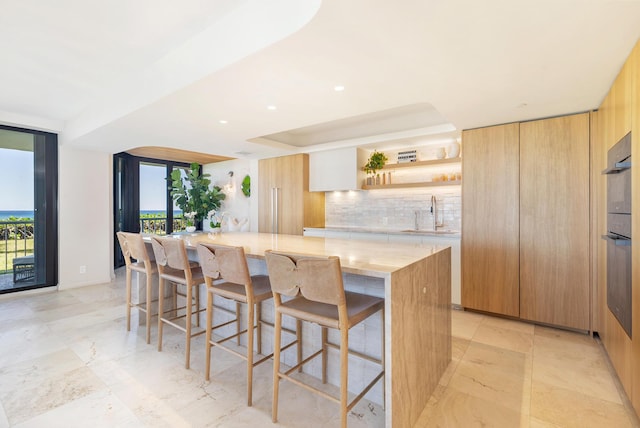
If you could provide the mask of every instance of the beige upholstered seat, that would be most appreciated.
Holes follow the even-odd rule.
[[[136,307],[142,312],[146,313],[146,341],[150,344],[150,329],[152,313],[151,307],[152,301],[152,276],[157,273],[157,267],[153,255],[148,253],[141,234],[120,231],[116,233],[126,265],[126,283],[127,331],[131,330],[131,308]],[[132,270],[146,275],[146,295],[145,302],[140,304],[133,304],[131,300],[132,278]]]
[[[199,326],[199,313],[205,310],[199,308],[199,285],[205,283],[204,277],[201,269],[189,261],[185,245],[183,240],[170,237],[160,237],[152,236],[152,245],[159,273],[159,296],[164,296],[166,282],[185,286],[186,290],[184,294],[185,300],[185,307],[175,307],[165,313],[163,306],[163,298],[158,299],[158,350],[162,351],[163,324],[167,324],[185,332],[186,339],[185,354],[185,367],[190,368],[190,346],[192,337],[205,333],[204,330],[194,332],[193,328],[192,315],[196,314],[196,325]],[[184,319],[184,326],[177,323],[179,319]],[[179,311],[184,310],[184,315],[178,315]],[[195,296],[192,292],[195,287]],[[196,309],[192,310],[194,305]]]
[[[272,413],[273,421],[277,422],[279,379],[285,379],[334,401],[340,404],[341,414],[341,426],[346,428],[348,411],[384,376],[384,299],[372,296],[344,291],[339,257],[330,257],[326,258],[297,256],[278,253],[268,250],[265,255],[274,298],[275,312],[274,368],[273,403]],[[322,348],[297,365],[284,372],[280,372],[280,351],[282,315],[288,315],[304,321],[320,324],[322,331]],[[326,384],[327,346],[337,347],[340,351],[340,399],[336,398],[291,376],[295,370],[318,355],[322,355],[322,381]],[[349,329],[380,310],[382,322],[381,360],[348,350],[348,337]],[[348,402],[348,353],[380,363],[381,371],[352,401]],[[337,329],[340,333],[340,346],[328,342],[327,328]],[[282,295],[292,298],[283,302]]]
[[[210,244],[199,244],[197,248],[199,258],[207,286],[206,361],[205,377],[208,381],[210,376],[211,350],[212,346],[219,347],[247,361],[247,405],[252,406],[252,391],[253,367],[271,358],[273,354],[262,357],[259,361],[254,361],[254,328],[257,333],[257,353],[261,354],[261,327],[264,322],[261,318],[261,303],[265,300],[273,298],[268,276],[262,275],[251,276],[248,267],[243,248]],[[234,319],[213,326],[214,299],[215,295],[235,301],[236,305]],[[239,340],[241,334],[247,334],[247,351],[245,355],[225,346],[224,342],[234,338]],[[216,341],[212,337],[212,331],[236,322],[236,333]],[[240,331],[240,303],[247,304],[247,329]]]

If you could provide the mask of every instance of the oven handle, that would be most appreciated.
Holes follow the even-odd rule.
[[[607,234],[608,235],[602,235],[602,238],[611,241],[613,241],[616,246],[631,246],[631,239],[627,238],[623,238],[615,235],[611,235]]]
[[[608,168],[602,171],[602,174],[617,174],[630,169],[632,165],[630,160],[626,160],[621,162],[616,162],[613,167]]]

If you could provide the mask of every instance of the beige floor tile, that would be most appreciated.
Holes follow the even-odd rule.
[[[597,398],[615,403],[623,404],[605,359],[606,358],[599,344],[592,339],[584,340],[584,335],[572,333],[573,337],[565,334],[554,336],[535,336],[535,349],[533,357],[533,369],[532,378],[534,383],[541,382],[557,387],[576,391]]]
[[[481,325],[496,327],[516,331],[521,333],[533,335],[534,333],[535,326],[532,324],[520,321],[497,317],[491,316],[486,316],[483,321]]]
[[[470,343],[470,340],[463,339],[458,337],[452,337],[452,360],[460,360],[464,355]]]
[[[465,311],[455,310],[451,310],[452,326],[452,336],[460,338],[470,340],[472,339],[477,329],[482,322],[485,316],[483,315]]]
[[[0,368],[0,397],[8,420],[13,425],[24,421],[100,390],[104,390],[106,386],[74,353],[68,350],[63,350],[52,354]]]
[[[519,427],[524,419],[520,413],[502,405],[497,402],[476,397],[457,390],[453,388],[447,388],[444,394],[437,400],[432,397],[416,423],[414,427],[425,428],[452,428],[483,427],[508,428]]]
[[[528,415],[530,402],[530,386],[531,360],[530,355],[476,343],[472,343],[464,357],[458,365],[456,371],[447,386],[482,399],[496,402],[517,412]]]
[[[574,391],[556,387],[539,382],[534,382],[532,387],[531,408],[531,416],[542,422],[547,422],[563,427],[595,428],[610,427],[623,428],[632,426],[629,418],[623,406],[619,404],[596,398]]]
[[[473,341],[518,352],[527,353],[531,353],[533,346],[533,335],[528,333],[521,332],[511,328],[509,329],[490,325],[486,325],[483,323],[478,328],[473,338]]]

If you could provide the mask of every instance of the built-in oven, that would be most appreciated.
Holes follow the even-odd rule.
[[[607,169],[602,172],[607,175],[607,234],[603,236],[607,241],[607,305],[627,334],[631,339],[632,333],[632,295],[631,278],[632,264],[631,241],[631,188],[632,184],[631,175],[631,133],[629,133],[611,148],[608,153]]]

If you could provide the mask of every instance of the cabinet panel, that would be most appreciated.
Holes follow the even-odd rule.
[[[589,113],[520,123],[520,316],[525,319],[589,331]]]
[[[308,188],[308,155],[303,154],[260,160],[259,165],[259,232],[302,235],[304,227],[324,227],[324,193],[309,193]],[[278,231],[272,228],[277,221]],[[277,212],[277,219],[273,218]]]
[[[462,145],[464,153],[462,160],[463,185],[462,190],[462,306],[469,308],[512,316],[519,316],[519,203],[519,123],[465,131],[462,135]]]
[[[640,242],[637,238],[640,234],[640,192],[636,189],[640,184],[640,168],[634,166],[632,173],[632,180],[634,188],[632,199],[632,233],[636,238],[633,242],[632,249],[636,261],[632,267],[632,294],[633,328],[636,332],[640,331],[640,265],[637,261],[640,253]],[[630,68],[632,77],[631,82],[632,106],[632,159],[636,159],[635,165],[638,165],[637,161],[640,157],[640,40],[632,52],[630,59]],[[632,392],[631,400],[637,414],[640,414],[640,334],[635,334],[633,338],[631,362],[633,360],[632,377]]]

